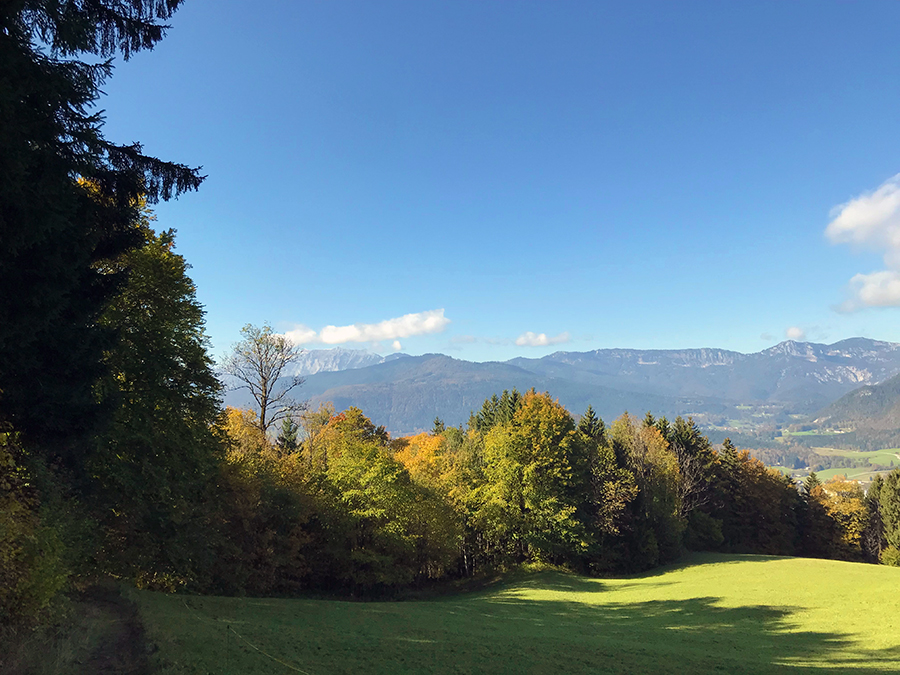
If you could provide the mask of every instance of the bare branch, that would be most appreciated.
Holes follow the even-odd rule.
[[[305,402],[298,402],[289,396],[290,392],[303,384],[304,378],[293,376],[285,383],[282,373],[302,355],[303,350],[283,335],[274,332],[268,324],[258,327],[248,324],[240,331],[244,339],[234,345],[232,353],[223,359],[223,371],[242,383],[233,388],[249,390],[256,404],[258,411],[259,428],[265,433],[278,421],[297,414],[307,407]]]
[[[678,460],[680,473],[679,490],[681,499],[680,514],[684,518],[692,511],[708,503],[711,497],[709,486],[708,476],[702,461],[696,456],[692,454],[680,443],[674,443],[670,446]]]

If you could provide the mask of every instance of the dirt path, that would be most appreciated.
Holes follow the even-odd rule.
[[[0,673],[6,675],[148,675],[152,672],[151,655],[136,606],[124,596],[115,584],[108,583],[95,586],[70,598],[64,613],[54,622],[32,629],[9,629],[0,634]]]
[[[95,606],[110,617],[107,631],[85,665],[84,673],[106,673],[118,675],[150,675],[151,670],[148,645],[136,606],[121,595],[117,588],[97,586],[86,592],[84,599]]]

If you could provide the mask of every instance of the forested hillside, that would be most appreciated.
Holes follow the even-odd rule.
[[[835,431],[842,432],[836,440],[844,447],[856,447],[866,450],[900,446],[900,377],[896,376],[880,383],[864,386],[851,392],[814,414],[810,421],[810,428],[825,433]]]

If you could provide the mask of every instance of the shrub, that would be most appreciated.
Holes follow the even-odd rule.
[[[891,566],[900,567],[900,549],[890,546],[882,551],[880,558],[880,562],[885,565]]]

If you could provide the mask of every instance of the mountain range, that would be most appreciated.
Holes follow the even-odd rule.
[[[465,423],[486,398],[505,389],[548,391],[576,415],[590,404],[604,419],[612,420],[626,410],[642,416],[646,411],[665,416],[690,415],[701,425],[716,428],[747,428],[784,424],[808,417],[859,386],[877,384],[900,373],[900,344],[853,337],[830,345],[789,340],[759,352],[749,354],[713,348],[668,350],[604,349],[585,352],[558,352],[537,359],[517,358],[504,362],[470,362],[439,354],[382,356],[361,350],[337,349],[307,351],[295,365],[296,373],[307,377],[301,393],[313,406],[331,400],[339,410],[354,405],[396,435],[430,429],[436,416],[451,425]],[[232,392],[225,398],[229,405],[247,405],[238,392]]]
[[[399,353],[384,356],[365,350],[338,348],[315,350],[305,350],[300,355],[291,365],[286,374],[291,375],[307,376],[322,372],[331,372],[362,368],[387,362],[401,358],[408,358],[407,354]]]

